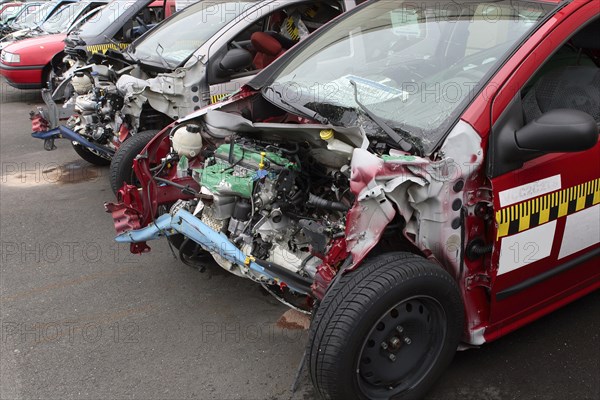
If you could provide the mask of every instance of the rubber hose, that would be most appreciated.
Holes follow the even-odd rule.
[[[320,197],[316,196],[312,194],[309,194],[308,204],[314,206],[318,208],[328,209],[338,211],[348,211],[350,208],[346,205],[340,202],[335,202],[326,200]]]

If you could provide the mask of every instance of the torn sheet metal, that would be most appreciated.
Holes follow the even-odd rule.
[[[435,160],[398,153],[380,157],[361,149],[355,149],[351,166],[351,189],[357,197],[357,203],[348,215],[347,226],[348,249],[353,257],[353,266],[357,265],[378,242],[385,228],[397,213],[391,203],[395,204],[406,224],[404,235],[427,255],[433,257],[442,264],[453,266],[456,274],[460,269],[460,255],[462,247],[460,230],[462,225],[461,212],[466,184],[480,168],[483,160],[483,152],[481,146],[481,139],[470,125],[460,121],[449,135]]]

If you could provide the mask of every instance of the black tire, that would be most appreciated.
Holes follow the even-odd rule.
[[[84,146],[71,142],[74,149],[79,156],[86,161],[92,164],[99,166],[106,166],[110,165],[111,161],[96,154],[92,152]]]
[[[147,130],[137,133],[123,143],[116,152],[110,164],[110,171],[109,176],[111,188],[115,194],[122,187],[124,183],[135,184],[135,179],[133,169],[133,162],[136,157],[159,131],[157,130]]]
[[[52,91],[54,90],[51,81],[53,74],[52,66],[49,64],[44,67],[44,68],[42,72],[42,89],[46,88],[51,90]]]
[[[369,260],[355,271],[343,276],[327,293],[314,315],[310,332],[308,357],[311,379],[320,396],[326,399],[342,400],[375,398],[382,399],[391,398],[405,400],[421,399],[450,363],[457,349],[463,329],[464,309],[459,289],[453,278],[439,266],[420,257],[409,253],[388,253]]]

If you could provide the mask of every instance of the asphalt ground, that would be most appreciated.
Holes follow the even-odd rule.
[[[190,399],[314,399],[314,392],[305,372],[294,396],[290,390],[308,335],[294,323],[282,323],[281,317],[287,309],[251,283],[213,267],[203,274],[175,260],[164,240],[152,243],[152,252],[142,256],[130,255],[127,246],[117,246],[113,241],[115,234],[110,216],[104,212],[103,201],[112,200],[106,168],[93,167],[79,158],[67,141],[57,141],[58,150],[45,152],[41,141],[30,138],[29,110],[42,101],[36,91],[18,91],[0,81],[0,162],[2,169],[0,184],[0,317],[1,323],[0,364],[0,399]],[[578,399],[600,399],[600,292],[595,292],[518,331],[481,348],[457,353],[453,364],[426,398],[431,400]]]

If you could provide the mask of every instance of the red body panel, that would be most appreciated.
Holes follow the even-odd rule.
[[[485,298],[474,299],[475,292],[465,291],[465,295],[479,303],[481,309],[489,309],[490,314],[484,337],[486,341],[494,340],[600,287],[600,270],[597,258],[583,262],[575,267],[536,284],[510,297],[498,300],[496,294],[568,262],[588,252],[598,248],[598,244],[560,259],[559,254],[567,217],[557,218],[550,256],[504,274],[492,277],[491,288],[491,303]],[[476,129],[486,143],[492,127],[514,97],[538,69],[579,27],[600,14],[597,1],[575,0],[556,13],[515,52],[463,115],[463,119]],[[494,209],[501,209],[498,197],[500,191],[559,175],[563,178],[561,189],[572,188],[600,177],[600,143],[586,152],[550,154],[537,158],[527,163],[521,168],[493,179]],[[499,240],[494,247],[492,265],[498,266],[501,248]],[[590,167],[581,168],[582,164]]]
[[[64,49],[64,40],[67,36],[64,34],[51,34],[22,40],[14,43],[6,47],[5,51],[18,54],[22,57],[19,66],[34,66],[47,64],[55,54]]]
[[[0,74],[6,78],[9,82],[15,86],[22,86],[25,88],[34,88],[41,87],[42,83],[43,68],[44,66],[34,67],[30,69],[5,69],[0,67]]]
[[[17,86],[21,86],[31,88],[40,88],[42,85],[42,72],[45,66],[49,64],[52,58],[58,53],[64,49],[64,40],[67,36],[63,34],[52,34],[26,39],[16,42],[6,47],[4,51],[11,53],[19,54],[21,58],[20,63],[0,63],[0,74]]]

